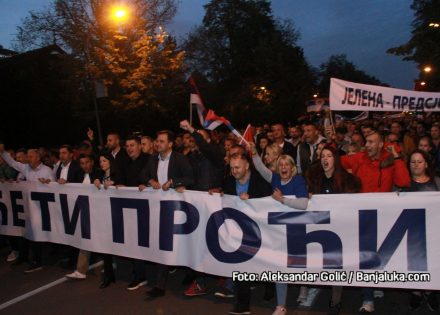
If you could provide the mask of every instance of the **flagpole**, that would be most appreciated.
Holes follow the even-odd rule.
[[[193,111],[193,109],[192,105],[193,105],[190,99],[190,114],[189,118],[191,127],[192,125]]]
[[[333,133],[336,134],[335,127],[335,125],[333,119],[332,111],[329,109],[330,121],[331,121],[332,129]]]

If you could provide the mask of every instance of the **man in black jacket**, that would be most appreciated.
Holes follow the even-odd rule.
[[[121,184],[117,186],[138,187],[142,182],[141,172],[148,166],[151,156],[148,154],[142,152],[141,141],[139,137],[135,136],[131,136],[126,139],[125,144],[126,154],[128,158],[122,161],[121,165],[116,165],[121,176]],[[132,291],[137,289],[145,284],[145,280],[146,276],[145,271],[145,262],[142,260],[132,259],[133,269],[133,276],[132,280],[129,284],[127,289]],[[118,155],[122,154],[120,151]]]
[[[197,130],[186,120],[180,121],[180,127],[188,133],[195,143],[194,147],[186,156],[188,157],[194,172],[194,184],[189,188],[193,190],[204,191],[220,190],[223,182],[224,168],[224,161],[225,151],[223,146],[212,141],[209,133],[205,130]],[[207,293],[205,286],[205,278],[202,274],[190,269],[187,273],[184,282],[189,283],[191,280],[191,285],[183,292],[187,296],[193,296],[202,295]],[[185,142],[185,134],[184,135],[184,144]]]
[[[148,165],[141,173],[141,179],[143,184],[139,187],[141,191],[148,185],[155,189],[160,189],[167,190],[170,188],[176,188],[177,191],[182,191],[187,187],[193,185],[194,182],[193,171],[187,158],[183,155],[174,151],[173,149],[174,133],[168,130],[157,132],[156,147],[158,153],[152,156]]]
[[[283,149],[283,154],[285,154],[290,155],[294,160],[296,156],[294,146],[289,142],[285,140],[285,136],[286,136],[284,128],[282,124],[278,123],[271,125],[271,129],[273,137],[273,142],[279,146]]]
[[[78,162],[73,159],[73,148],[69,145],[62,145],[59,149],[59,158],[61,162],[56,171],[56,179],[59,184],[72,183],[81,183],[83,179],[83,173]]]
[[[73,148],[69,145],[62,145],[59,149],[59,155],[60,163],[56,171],[56,180],[59,184],[74,183],[82,183],[84,178],[84,174],[77,160],[73,160]],[[65,245],[58,245],[65,250],[65,256],[62,260],[61,265],[67,269],[71,269],[75,264],[77,257],[78,250],[73,247]]]
[[[272,195],[272,188],[270,184],[264,180],[258,172],[250,168],[250,164],[247,155],[243,154],[235,154],[230,157],[230,167],[232,175],[226,178],[223,188],[223,192],[226,194],[239,196],[243,201],[251,198],[260,198]],[[249,282],[239,281],[234,283],[236,296],[236,302],[233,309],[229,314],[250,314],[249,308],[251,291],[251,283]]]
[[[141,173],[142,185],[139,185],[140,192],[145,189],[147,185],[155,189],[161,189],[165,191],[174,188],[179,192],[183,192],[187,186],[191,186],[194,182],[193,171],[187,157],[172,150],[175,137],[173,132],[167,130],[157,132],[156,145],[156,149],[158,153],[152,156],[148,165]],[[168,266],[159,264],[157,266],[157,282],[155,287],[146,294],[151,298],[156,298],[164,295],[168,276]]]
[[[103,176],[103,171],[98,168],[94,165],[94,157],[91,155],[81,154],[78,158],[83,175],[82,174],[83,179],[82,184],[93,184],[96,179],[101,179]],[[86,279],[86,274],[89,268],[89,264],[90,252],[85,250],[80,250],[77,261],[76,270],[71,273],[66,275],[67,278],[72,279],[80,279],[78,280]]]
[[[197,130],[189,124],[187,120],[180,121],[180,127],[191,134],[195,142],[196,147],[189,156],[190,161],[193,168],[195,184],[191,186],[191,189],[202,191],[208,191],[212,189],[218,189],[222,187],[224,171],[224,161],[225,151],[222,145],[218,144],[212,142],[209,133],[205,130]]]

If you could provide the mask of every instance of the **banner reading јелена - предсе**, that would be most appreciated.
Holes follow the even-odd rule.
[[[355,83],[338,79],[332,78],[330,86],[330,109],[338,111],[420,111],[433,112],[440,111],[440,93],[426,92],[398,89],[380,86],[370,85]]]

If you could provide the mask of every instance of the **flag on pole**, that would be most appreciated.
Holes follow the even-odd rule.
[[[191,87],[190,100],[190,104],[196,106],[197,111],[199,119],[201,126],[204,126],[204,117],[206,116],[207,112],[202,101],[202,99],[198,89],[192,76],[189,78],[189,82]]]
[[[214,111],[210,109],[209,109],[205,117],[203,126],[204,128],[209,130],[213,130],[222,124],[225,124],[232,132],[231,127],[232,127],[230,121],[225,118],[221,116],[216,115]]]
[[[210,109],[207,113],[205,117],[205,122],[203,127],[209,130],[213,130],[222,124],[223,124],[228,127],[229,130],[248,146],[249,144],[247,140],[243,138],[243,137],[231,124],[229,120],[228,120],[224,117],[216,115],[214,111]]]
[[[249,143],[255,143],[254,140],[254,138],[251,129],[252,128],[251,124],[248,124],[247,127],[244,132],[242,138],[243,136],[242,140],[240,140],[239,144],[242,145],[246,140]]]
[[[232,132],[238,137],[243,140],[248,146],[248,142],[243,137],[231,124],[227,119],[221,116],[217,116],[213,110],[207,110],[204,105],[199,91],[192,76],[190,76],[189,81],[191,88],[190,100],[190,104],[196,106],[199,118],[200,124],[204,129],[213,130],[222,124],[225,124],[230,130]]]

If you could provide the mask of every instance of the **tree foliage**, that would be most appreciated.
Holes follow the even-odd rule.
[[[343,55],[332,55],[328,60],[328,61],[320,65],[320,70],[319,74],[320,80],[318,85],[321,95],[328,95],[330,87],[330,78],[336,78],[354,82],[359,83],[377,85],[384,85],[380,80],[373,76],[369,75],[363,71],[358,69],[353,63],[348,60],[346,55],[342,54]]]
[[[303,51],[297,44],[299,34],[294,28],[291,22],[277,20],[273,17],[270,2],[263,0],[212,0],[205,7],[205,14],[202,24],[191,33],[185,43],[188,67],[192,70],[204,75],[217,92],[209,97],[214,103],[208,104],[245,125],[248,121],[276,120],[285,121],[292,120],[294,116],[304,110],[304,101],[310,97],[314,78],[310,67],[304,58]]]
[[[417,63],[421,69],[426,65],[430,65],[434,71],[428,74],[420,73],[420,78],[427,82],[428,89],[432,91],[440,91],[440,28],[435,28],[430,26],[431,23],[440,23],[440,0],[414,0],[410,8],[414,11],[415,17],[412,23],[412,35],[409,41],[397,47],[388,49],[388,53],[403,57],[403,60],[413,61]]]
[[[17,48],[26,49],[55,42],[67,50],[75,57],[83,62],[83,66],[78,73],[91,79],[103,81],[109,88],[109,95],[111,103],[122,108],[133,108],[144,105],[160,108],[162,106],[158,96],[165,80],[173,76],[183,76],[183,52],[178,50],[175,41],[163,30],[163,26],[174,16],[176,8],[174,0],[133,0],[127,3],[128,17],[127,22],[117,22],[111,19],[111,11],[114,1],[106,0],[55,0],[51,5],[39,12],[31,12],[18,29]]]

